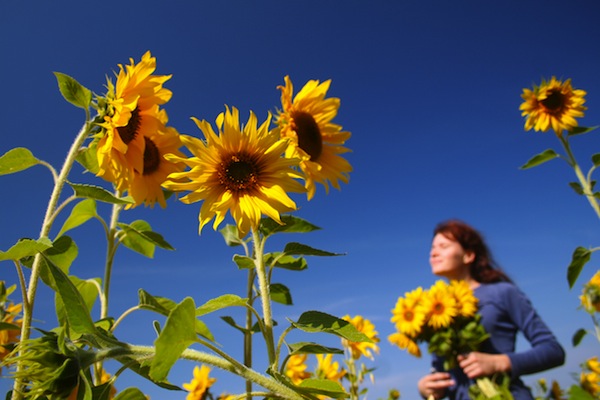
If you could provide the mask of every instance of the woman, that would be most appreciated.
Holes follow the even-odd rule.
[[[432,396],[436,399],[447,397],[458,400],[469,399],[468,390],[475,378],[500,373],[507,373],[511,379],[510,390],[515,400],[533,400],[532,394],[519,377],[523,375],[542,371],[564,364],[565,352],[552,333],[538,315],[529,300],[494,263],[490,252],[481,235],[474,229],[463,222],[454,220],[439,224],[435,229],[430,255],[430,262],[433,274],[452,280],[464,280],[469,284],[478,300],[478,306],[482,324],[491,337],[483,344],[480,352],[472,352],[458,357],[459,366],[451,371],[435,372],[425,376],[417,382],[419,391],[424,398]],[[520,330],[531,345],[530,349],[520,352],[515,352],[516,335]],[[443,361],[434,355],[432,364],[436,371],[443,371]]]

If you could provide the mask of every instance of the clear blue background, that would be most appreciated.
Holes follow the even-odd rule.
[[[84,118],[83,112],[61,99],[52,71],[67,73],[97,93],[104,93],[105,78],[149,49],[158,60],[158,74],[174,74],[165,85],[175,93],[166,107],[172,125],[184,134],[200,135],[190,116],[213,121],[225,104],[239,108],[244,120],[252,109],[262,120],[279,105],[279,86],[288,73],[298,90],[308,79],[332,80],[329,96],[342,98],[337,122],[352,133],[348,158],[354,167],[350,183],[326,195],[321,186],[312,202],[297,196],[298,215],[322,227],[322,231],[288,239],[348,255],[334,258],[311,258],[306,272],[276,271],[274,279],[292,290],[294,307],[275,306],[274,313],[281,326],[307,309],[316,309],[340,316],[360,314],[374,322],[381,338],[381,352],[369,366],[377,367],[368,398],[384,398],[390,388],[400,389],[403,399],[417,399],[416,382],[428,369],[428,356],[418,360],[389,345],[386,337],[394,331],[389,319],[397,297],[420,285],[427,288],[434,280],[427,261],[432,229],[438,221],[458,217],[482,230],[501,265],[527,294],[568,352],[567,365],[526,379],[530,383],[542,376],[570,386],[581,362],[598,353],[598,342],[590,335],[574,350],[570,337],[579,327],[593,328],[590,318],[578,308],[581,285],[598,269],[593,257],[573,290],[568,289],[565,272],[575,246],[599,246],[598,220],[585,200],[567,187],[575,175],[560,159],[528,171],[518,170],[527,159],[547,148],[560,149],[554,133],[524,132],[519,109],[521,90],[554,75],[588,91],[586,116],[580,123],[588,126],[600,124],[600,24],[600,5],[596,0],[547,1],[235,1],[207,2],[146,0],[93,2],[79,1],[5,1],[0,4],[1,154],[15,147],[28,147],[37,157],[59,167]],[[230,262],[235,250],[225,246],[220,235],[206,227],[201,237],[197,233],[199,204],[184,205],[172,199],[166,209],[138,209],[122,214],[125,221],[144,218],[178,250],[171,252],[159,250],[152,261],[122,248],[116,258],[111,296],[111,314],[117,315],[137,303],[138,288],[179,301],[189,295],[199,304],[226,292],[244,295],[246,276]],[[0,177],[0,249],[6,250],[21,237],[37,237],[52,184],[50,173],[40,166],[18,174]],[[100,225],[92,222],[71,233],[82,253],[71,271],[81,278],[101,277],[105,246]],[[128,318],[117,331],[119,338],[140,344],[152,344],[152,314],[142,311]],[[237,357],[241,357],[241,336],[215,316],[206,320],[221,345]],[[126,373],[115,384],[119,390],[135,384],[154,399],[185,398],[185,393],[167,392]],[[47,330],[54,326],[52,294],[42,286],[35,312],[36,326]],[[574,149],[586,171],[591,153],[600,151],[598,132],[572,139]],[[244,391],[241,379],[213,369],[215,394]],[[175,385],[191,380],[193,364],[183,361],[175,366],[169,378]],[[0,279],[17,284],[13,264],[0,264]],[[78,168],[71,177],[72,181],[101,183]],[[255,339],[259,371],[262,351],[261,342]],[[3,377],[0,388],[4,394],[11,382]],[[109,207],[102,204],[99,211],[108,218]],[[337,344],[337,338],[310,338]],[[238,310],[225,313],[240,317]],[[269,250],[279,250],[279,241]]]

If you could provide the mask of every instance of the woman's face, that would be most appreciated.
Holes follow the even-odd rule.
[[[430,254],[430,263],[433,274],[444,277],[448,279],[465,280],[470,279],[469,265],[474,261],[474,253],[470,252],[466,252],[458,242],[447,237],[438,232],[433,239]]]

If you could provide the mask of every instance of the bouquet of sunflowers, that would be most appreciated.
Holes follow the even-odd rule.
[[[391,322],[394,323],[397,331],[388,337],[389,341],[410,354],[417,357],[421,357],[420,343],[427,343],[428,352],[443,358],[445,371],[457,367],[457,357],[462,354],[478,350],[482,342],[486,340],[489,336],[480,322],[481,317],[477,312],[477,300],[467,282],[454,280],[447,283],[442,280],[437,280],[427,291],[420,287],[399,297],[392,312]],[[509,399],[513,398],[508,390],[508,378],[503,376],[499,385],[488,378],[479,378],[475,384],[470,389],[471,397],[477,399]]]

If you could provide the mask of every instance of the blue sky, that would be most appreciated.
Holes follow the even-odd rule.
[[[309,79],[332,80],[329,96],[342,98],[337,122],[352,133],[348,158],[354,168],[349,184],[326,195],[321,186],[311,203],[298,196],[299,215],[324,229],[292,239],[347,256],[309,260],[308,272],[277,272],[274,280],[290,287],[295,306],[275,306],[275,318],[283,322],[313,308],[339,316],[360,314],[374,321],[381,338],[381,352],[370,365],[376,367],[376,384],[370,387],[369,399],[384,397],[390,388],[398,388],[405,399],[417,398],[415,381],[428,370],[428,357],[417,360],[386,343],[393,328],[388,318],[398,296],[416,287],[434,283],[427,259],[434,224],[449,218],[465,219],[483,232],[500,264],[527,294],[568,352],[567,365],[543,374],[570,386],[578,364],[591,354],[598,354],[598,344],[590,337],[573,350],[570,337],[579,327],[592,328],[590,318],[577,309],[580,284],[598,269],[594,257],[571,292],[564,278],[574,247],[599,245],[598,221],[588,204],[567,186],[575,178],[565,163],[558,160],[525,172],[517,168],[535,154],[560,145],[552,133],[524,132],[519,109],[521,90],[549,77],[571,78],[575,87],[588,91],[584,126],[600,124],[600,54],[598,50],[600,5],[594,0],[506,2],[460,1],[271,1],[171,2],[137,1],[119,2],[3,2],[0,6],[0,75],[4,77],[0,111],[3,127],[0,154],[14,147],[27,147],[39,158],[59,167],[85,115],[63,100],[58,91],[53,71],[66,73],[97,93],[104,92],[105,77],[149,49],[157,59],[159,74],[174,74],[166,85],[174,94],[166,108],[172,125],[183,133],[200,136],[190,116],[212,121],[225,105],[236,106],[245,119],[251,109],[262,119],[279,104],[278,86],[288,74],[298,89]],[[224,293],[244,294],[246,277],[231,261],[234,250],[225,246],[219,234],[206,227],[201,237],[197,233],[198,204],[186,206],[172,199],[165,210],[140,208],[122,215],[126,221],[144,218],[178,250],[158,252],[152,261],[122,248],[117,257],[111,296],[111,313],[116,316],[137,302],[137,289],[178,300],[191,295],[198,304]],[[0,199],[0,250],[6,250],[21,237],[37,237],[52,182],[48,171],[40,167],[0,178],[3,189]],[[72,232],[81,254],[71,272],[83,278],[102,276],[104,249],[100,224],[91,223]],[[118,337],[140,344],[152,343],[152,314],[141,312],[119,327]],[[217,318],[207,320],[218,341],[234,354],[241,352],[241,337]],[[600,148],[597,132],[573,139],[573,149],[587,171],[590,156]],[[38,328],[53,327],[53,299],[47,289],[41,288],[35,314]],[[184,393],[168,393],[127,374],[116,382],[119,389],[135,384],[154,399],[185,398]],[[243,383],[235,377],[216,371],[215,393],[242,391]],[[187,362],[176,365],[169,378],[177,385],[191,380],[193,365]],[[16,284],[15,268],[5,262],[0,278]],[[76,171],[71,180],[87,181],[91,178]],[[10,382],[1,379],[2,394]]]

